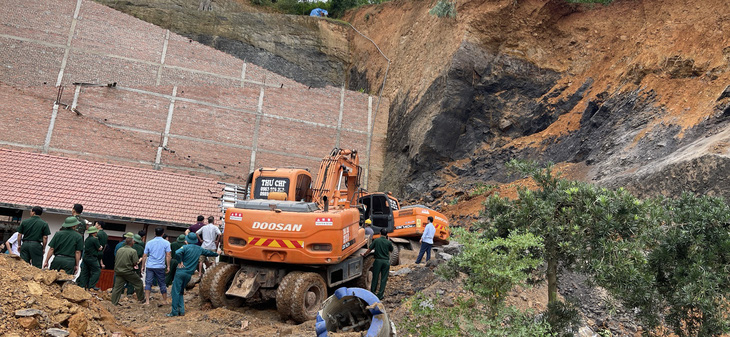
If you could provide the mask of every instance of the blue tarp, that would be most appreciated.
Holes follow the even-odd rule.
[[[327,16],[328,14],[329,13],[325,10],[320,8],[315,8],[310,12],[310,16]]]

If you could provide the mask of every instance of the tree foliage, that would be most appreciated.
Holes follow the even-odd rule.
[[[529,254],[538,254],[545,260],[550,302],[555,302],[559,267],[582,271],[592,276],[593,281],[605,288],[628,308],[636,308],[639,317],[646,326],[655,327],[663,323],[681,336],[713,336],[730,329],[727,299],[730,292],[730,235],[727,230],[730,219],[730,209],[722,198],[684,194],[677,198],[638,199],[624,189],[611,190],[580,182],[566,180],[554,174],[550,166],[540,167],[534,163],[513,161],[507,165],[513,170],[531,176],[539,187],[535,190],[520,189],[516,201],[494,196],[485,201],[485,213],[487,220],[479,224],[487,234],[502,238],[529,232],[543,242],[544,249]]]
[[[536,163],[513,161],[507,165],[513,171],[532,176],[538,187],[534,192],[522,187],[518,192],[518,200],[508,200],[495,195],[488,199],[485,205],[487,220],[479,224],[484,228],[494,227],[496,235],[503,237],[514,232],[528,232],[542,239],[545,247],[542,257],[547,264],[546,276],[548,283],[549,302],[555,301],[557,297],[558,266],[568,269],[576,268],[591,269],[591,261],[599,260],[603,261],[626,258],[625,252],[636,252],[636,234],[652,226],[651,219],[646,217],[647,212],[646,205],[625,190],[609,190],[585,183],[563,179],[554,173],[551,166],[541,168]]]
[[[468,299],[458,298],[454,306],[437,305],[439,300],[419,294],[410,299],[410,309],[412,316],[405,325],[406,330],[416,335],[429,336],[507,336],[537,337],[552,336],[549,323],[545,320],[536,319],[533,312],[523,312],[504,305],[505,295],[516,285],[523,285],[531,276],[531,272],[542,262],[526,252],[536,252],[543,248],[540,239],[529,233],[511,235],[505,238],[491,238],[483,233],[471,232],[456,228],[453,233],[453,238],[465,246],[463,251],[448,262],[437,269],[437,273],[449,279],[453,278],[460,272],[466,273],[465,288],[473,293],[475,297]]]
[[[653,277],[653,285],[656,289],[663,304],[667,307],[666,322],[681,336],[687,335],[710,336],[729,330],[727,315],[730,311],[727,302],[730,284],[730,236],[728,227],[730,222],[730,209],[724,199],[704,196],[700,197],[689,194],[682,194],[679,198],[663,200],[666,211],[666,224],[658,234],[655,247],[649,252],[647,268]]]
[[[331,5],[330,8],[330,16],[336,18],[342,17],[347,10],[361,6],[371,4],[376,4],[385,2],[388,0],[330,0]]]

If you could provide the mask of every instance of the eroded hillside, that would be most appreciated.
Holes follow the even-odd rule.
[[[455,189],[464,189],[479,181],[508,181],[501,164],[514,157],[573,163],[583,168],[574,178],[598,181],[611,186],[626,185],[641,193],[674,193],[680,189],[726,194],[723,166],[727,165],[727,136],[723,132],[730,105],[728,85],[730,81],[730,11],[723,0],[698,2],[658,0],[618,0],[607,6],[582,6],[568,4],[561,0],[493,1],[457,1],[457,19],[442,19],[429,15],[430,3],[401,0],[359,9],[347,18],[380,46],[392,61],[386,92],[392,103],[388,132],[387,165],[382,187],[413,197],[447,195]],[[374,57],[366,50],[353,50],[357,69],[367,69],[371,84],[380,81],[368,60]]]
[[[481,0],[457,1],[457,18],[439,18],[427,13],[435,4],[423,1],[399,0],[357,8],[343,18],[376,43],[390,60],[389,64],[372,43],[345,25],[302,17],[251,13],[258,7],[246,6],[243,0],[213,2],[210,11],[196,9],[197,1],[176,2],[148,0],[122,1],[98,1],[227,51],[281,74],[312,85],[347,83],[349,88],[377,94],[387,74],[383,95],[390,100],[385,160],[386,166],[379,188],[412,198],[440,199],[484,181],[509,182],[502,163],[514,157],[573,164],[573,178],[595,181],[608,186],[626,186],[640,194],[671,194],[681,190],[724,194],[728,189],[724,177],[730,135],[723,133],[730,110],[730,11],[724,1],[618,0],[607,6],[570,4],[562,0]]]

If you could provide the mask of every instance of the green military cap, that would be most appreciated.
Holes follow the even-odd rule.
[[[136,243],[140,243],[140,244],[142,243],[142,239],[140,235],[136,234],[135,235],[134,233],[133,238]]]
[[[62,223],[62,227],[66,228],[73,227],[79,224],[80,223],[76,217],[72,216],[65,218],[63,225]]]
[[[128,232],[124,234],[124,237],[127,238],[132,238],[134,237],[134,233],[130,232]]]
[[[93,227],[91,227],[84,232],[87,234],[97,233],[99,230],[95,227],[91,226]]]
[[[181,243],[185,242],[186,235],[184,234],[180,234],[177,238],[177,242]]]

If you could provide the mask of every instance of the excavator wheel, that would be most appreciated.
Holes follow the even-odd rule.
[[[395,266],[399,265],[400,261],[400,255],[399,255],[401,248],[398,244],[393,244],[393,250],[390,254],[390,266]]]
[[[294,283],[292,294],[291,313],[291,317],[295,322],[300,323],[315,319],[318,312],[323,302],[328,297],[326,284],[323,278],[319,274],[311,272],[305,272]]]
[[[297,279],[301,278],[304,273],[299,271],[291,272],[284,276],[277,289],[276,298],[276,302],[277,310],[283,320],[291,319],[292,293]]]
[[[213,274],[211,285],[209,291],[209,298],[214,308],[215,307],[237,307],[242,305],[244,301],[244,298],[233,296],[227,296],[225,293],[232,283],[237,271],[241,268],[239,265],[227,263],[219,263],[211,274]]]
[[[204,301],[209,301],[210,297],[210,293],[213,280],[215,274],[218,269],[222,264],[216,264],[216,265],[207,270],[203,276],[200,282],[199,289],[199,294],[201,301],[206,302]]]
[[[363,258],[363,274],[355,280],[354,285],[356,287],[365,289],[369,290],[371,286],[373,276],[372,269],[374,262],[374,258],[373,254]]]

